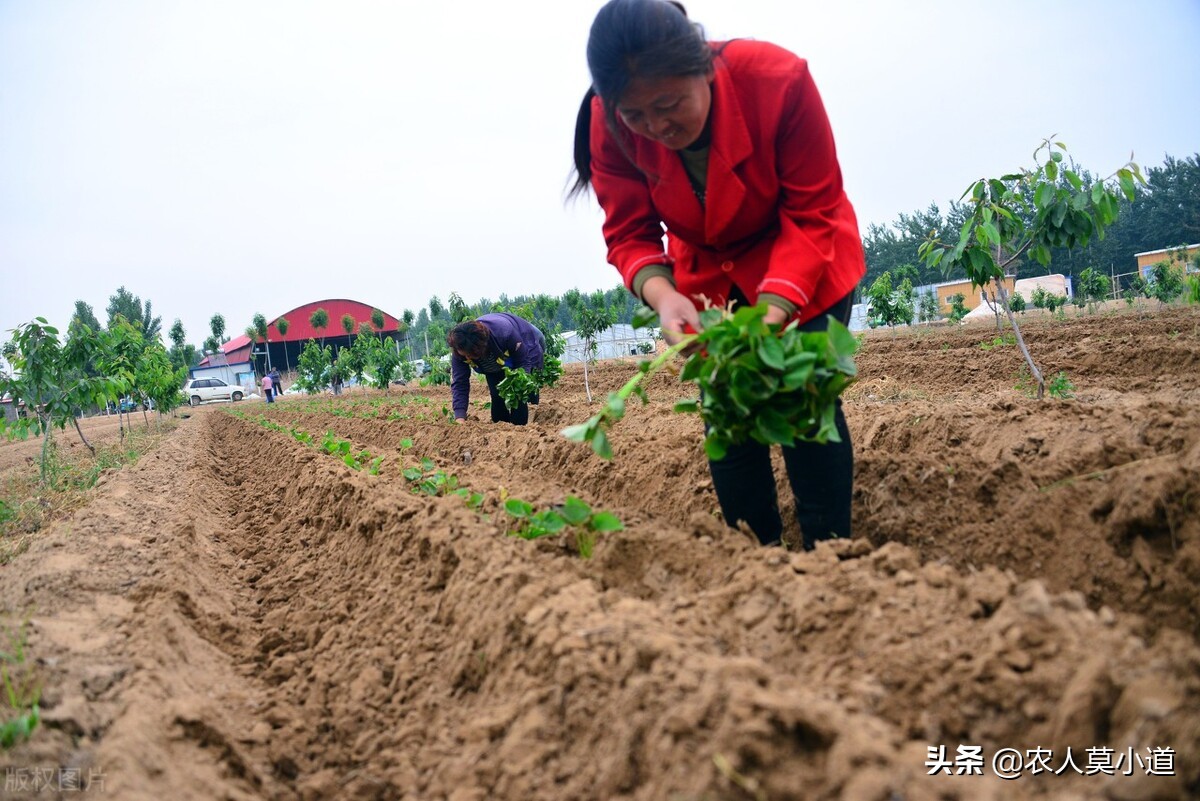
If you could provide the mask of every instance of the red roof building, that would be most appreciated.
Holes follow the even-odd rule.
[[[333,345],[336,349],[350,345],[351,340],[342,325],[342,318],[348,314],[355,320],[355,335],[360,325],[364,323],[374,329],[370,316],[376,307],[347,299],[328,299],[303,305],[268,321],[267,345],[273,367],[288,369],[295,364],[301,350],[310,339]],[[229,364],[252,361],[252,342],[243,332],[222,345],[221,350]],[[397,318],[384,312],[384,325],[381,333],[398,339],[404,324]],[[324,309],[328,316],[328,325],[322,330],[314,329],[309,318],[319,309]],[[275,323],[282,317],[288,321],[287,335],[281,335]],[[264,364],[262,342],[256,347],[256,357]],[[217,360],[210,356],[201,360],[198,366],[205,367]]]

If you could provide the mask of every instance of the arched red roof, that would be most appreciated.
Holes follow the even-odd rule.
[[[271,343],[284,342],[303,342],[312,339],[346,336],[341,321],[344,315],[349,314],[355,319],[355,334],[360,323],[371,325],[371,315],[375,307],[351,299],[327,299],[302,305],[268,321],[268,338]],[[248,355],[249,338],[243,333],[222,344],[221,349],[228,357],[245,349]],[[328,325],[321,331],[316,330],[308,320],[317,309],[324,309],[328,315]],[[385,312],[383,334],[400,330],[401,320]],[[287,319],[289,324],[286,336],[280,334],[275,324],[280,317]],[[199,363],[203,366],[208,361],[207,357]]]
[[[374,327],[371,323],[371,314],[375,307],[354,300],[344,299],[329,299],[305,304],[270,320],[268,324],[268,339],[272,342],[285,342],[304,341],[346,335],[341,322],[344,315],[349,314],[355,319],[355,334],[358,330],[358,324],[365,323]],[[328,315],[328,325],[321,331],[316,330],[308,320],[317,309],[324,309]],[[222,350],[227,353],[239,349],[249,342],[244,333],[224,344]],[[384,312],[384,333],[399,331],[401,323],[399,319]],[[289,325],[286,336],[280,334],[275,324],[280,317],[287,318]]]

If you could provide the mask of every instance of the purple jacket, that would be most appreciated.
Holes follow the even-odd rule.
[[[501,312],[482,315],[476,319],[485,325],[490,331],[487,354],[477,363],[467,361],[456,352],[451,353],[451,387],[453,412],[456,418],[465,418],[469,400],[470,380],[471,369],[484,374],[503,373],[503,367],[522,368],[529,372],[544,365],[544,336],[541,331],[524,319],[508,313]]]

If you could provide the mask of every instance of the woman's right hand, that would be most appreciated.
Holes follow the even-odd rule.
[[[686,333],[696,332],[700,330],[699,314],[691,300],[684,295],[675,290],[674,286],[664,277],[655,276],[649,279],[642,288],[642,294],[645,301],[658,315],[663,337],[669,345],[676,345]]]

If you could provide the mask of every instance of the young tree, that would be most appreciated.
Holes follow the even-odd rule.
[[[945,271],[963,270],[976,288],[993,282],[996,296],[1012,325],[1019,348],[1037,385],[1037,398],[1045,397],[1045,379],[1030,354],[1011,308],[1003,281],[1009,267],[1027,252],[1044,267],[1050,263],[1051,248],[1071,249],[1085,246],[1093,236],[1099,237],[1117,220],[1119,192],[1132,202],[1137,181],[1144,183],[1139,166],[1131,161],[1105,180],[1087,184],[1075,171],[1060,168],[1066,146],[1048,139],[1033,152],[1035,168],[993,179],[979,179],[964,194],[968,214],[959,231],[957,242],[942,240],[936,231],[929,235],[918,253],[929,267],[940,267]]]
[[[965,306],[965,295],[960,292],[954,295],[950,298],[951,304],[951,313],[949,317],[951,321],[956,323],[962,320],[968,312]]]
[[[146,345],[135,367],[134,385],[143,407],[144,420],[148,429],[149,423],[147,408],[152,402],[157,412],[159,421],[163,411],[170,411],[179,405],[182,401],[181,387],[184,381],[186,370],[177,370],[172,366],[169,355],[160,342],[155,340]]]
[[[936,320],[939,314],[936,291],[930,291],[921,293],[918,306],[918,318],[920,322],[930,322]]]
[[[323,331],[327,328],[329,321],[328,313],[322,308],[318,308],[310,315],[309,322],[313,329],[321,332],[321,347],[324,347],[324,338]]]
[[[431,320],[435,320],[442,316],[445,311],[445,309],[438,297],[436,295],[430,298],[428,306]]]
[[[359,335],[350,347],[341,349],[338,358],[338,364],[344,371],[347,377],[353,376],[359,385],[363,385],[366,372],[371,364],[371,347],[373,343],[379,343],[377,339],[369,336],[371,332],[369,325],[365,324],[360,325]],[[368,336],[363,336],[364,332]]]
[[[352,338],[356,328],[356,322],[351,314],[348,313],[343,315],[340,322],[347,336]]]
[[[885,271],[873,283],[866,293],[870,301],[871,316],[874,323],[893,327],[899,323],[911,324],[914,316],[914,292],[910,278],[906,274],[898,288],[893,288],[891,271]]]
[[[472,317],[471,311],[460,296],[455,292],[451,292],[448,299],[448,310],[451,320],[455,324],[460,323]]]
[[[148,300],[143,304],[139,298],[128,291],[125,287],[121,286],[114,295],[110,297],[109,304],[107,308],[108,322],[110,329],[118,316],[122,317],[140,333],[146,342],[159,338],[161,331],[161,316],[157,317],[152,315],[152,303]]]
[[[585,390],[588,402],[592,402],[588,372],[588,363],[595,360],[598,348],[597,337],[599,333],[612,327],[616,323],[611,309],[607,307],[598,308],[594,307],[589,308],[585,302],[579,300],[575,313],[577,326],[576,333],[584,342],[584,368]]]
[[[374,387],[386,391],[390,389],[391,382],[402,362],[408,365],[409,374],[405,376],[410,379],[413,369],[411,364],[404,359],[407,349],[401,352],[389,340],[370,337],[360,337],[359,341],[366,343],[364,349],[363,358],[371,370]]]
[[[205,349],[211,353],[216,353],[224,343],[224,338],[226,327],[226,319],[219,313],[213,315],[210,321],[210,328],[211,334],[210,338],[205,341]]]
[[[286,338],[287,332],[290,326],[290,322],[284,317],[280,317],[275,322],[275,326],[282,338]],[[287,344],[285,340],[284,344],[285,368],[290,373],[290,362],[287,350]]]
[[[186,341],[186,331],[179,317],[175,319],[169,331],[169,338],[174,348],[181,353]]]
[[[1110,277],[1090,267],[1083,270],[1080,274],[1076,291],[1077,297],[1087,302],[1089,306],[1107,300],[1111,287]]]
[[[1182,271],[1174,267],[1170,261],[1164,260],[1152,265],[1150,278],[1148,284],[1149,296],[1159,301],[1160,305],[1165,305],[1176,299],[1183,291],[1184,287]]]
[[[9,423],[0,419],[0,430],[5,430],[8,436],[27,436],[31,432],[43,436],[41,456],[41,482],[46,485],[52,481],[49,468],[53,428],[63,429],[68,421],[73,423],[82,442],[95,454],[95,449],[87,440],[78,424],[75,411],[89,405],[106,403],[114,391],[107,378],[86,375],[85,365],[97,359],[98,337],[83,323],[75,320],[65,345],[59,341],[58,330],[41,317],[16,328],[4,354],[12,366],[12,374],[0,375],[0,395],[8,394],[15,403],[23,402],[32,416]]]
[[[125,413],[122,409],[119,399],[133,392],[135,385],[137,365],[145,346],[140,330],[118,315],[101,341],[101,352],[98,363],[103,373],[112,382],[111,387],[115,390],[114,399],[118,400],[117,407],[121,442],[129,425],[123,418]]]
[[[383,330],[385,326],[386,322],[384,313],[380,309],[376,308],[371,311],[370,319],[371,325],[375,331],[379,334],[380,339],[384,338]]]
[[[264,315],[260,313],[256,313],[252,319],[256,336],[256,340],[262,340],[266,351],[266,361],[268,373],[272,370],[269,348],[269,329],[267,321]]]
[[[81,300],[75,301],[75,312],[72,318],[72,322],[77,320],[87,326],[90,331],[95,332],[102,330],[102,327],[95,315],[91,305]]]
[[[865,294],[869,302],[869,317],[871,326],[890,325],[889,321],[892,317],[891,302],[894,290],[890,271],[885,271],[875,279]]]
[[[309,340],[302,351],[298,361],[296,385],[308,394],[315,394],[324,390],[330,383],[333,362],[331,348],[318,346],[315,341]]]
[[[1014,292],[1009,299],[1009,305],[1013,312],[1019,313],[1023,314],[1026,308],[1026,302],[1023,295],[1018,292]]]

